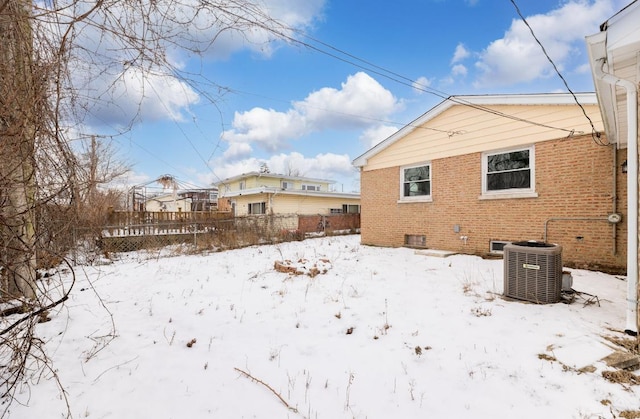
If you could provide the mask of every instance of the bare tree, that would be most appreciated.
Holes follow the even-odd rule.
[[[23,2],[10,2],[5,8],[16,18],[8,19],[5,13],[0,15],[0,72],[2,78],[0,84],[0,147],[2,158],[0,162],[0,179],[3,185],[0,191],[2,228],[0,235],[3,244],[2,277],[1,291],[3,296],[10,297],[24,296],[32,299],[36,295],[33,286],[35,270],[35,254],[32,247],[35,239],[33,204],[35,197],[35,169],[34,158],[35,138],[37,130],[36,111],[42,100],[41,83],[37,79],[38,69],[34,59],[31,27],[28,17],[28,5]]]
[[[131,170],[131,164],[118,156],[118,152],[111,140],[104,138],[98,138],[93,134],[85,145],[84,143],[78,157],[78,179],[80,196],[80,200],[90,205],[96,200],[101,190],[106,190],[111,182],[127,173]]]
[[[42,342],[34,335],[35,325],[48,310],[67,300],[68,292],[52,293],[39,289],[36,272],[38,247],[42,244],[37,216],[40,210],[53,203],[59,204],[65,199],[62,191],[69,190],[72,175],[73,159],[65,142],[55,134],[57,121],[53,104],[49,99],[52,83],[59,69],[58,60],[49,48],[49,39],[41,37],[40,28],[34,25],[31,2],[23,0],[0,0],[0,241],[2,248],[0,252],[0,300],[12,302],[4,306],[0,318],[0,397],[12,400],[16,388],[21,383],[29,365],[37,365],[43,358]],[[40,164],[47,161],[56,163],[46,168],[49,176],[40,176],[43,168]],[[39,154],[46,156],[41,162],[38,158]],[[3,417],[10,404],[6,403]]]
[[[285,165],[285,170],[284,174],[288,176],[296,177],[300,177],[304,176],[304,175],[303,171],[292,162],[291,159],[287,159]]]
[[[118,155],[118,151],[111,140],[107,138],[99,138],[92,134],[86,143],[84,142],[78,156],[77,171],[77,189],[78,193],[77,200],[78,217],[79,221],[78,226],[87,229],[94,229],[105,225],[110,210],[116,209],[120,206],[126,193],[123,189],[117,189],[111,183],[131,170],[131,165]]]
[[[176,63],[175,56],[203,57],[221,41],[239,37],[250,43],[267,47],[273,38],[290,39],[291,30],[273,19],[259,6],[260,2],[247,0],[98,0],[94,2],[75,0],[50,0],[43,2],[20,0],[0,0],[0,247],[0,300],[17,302],[19,309],[5,310],[0,316],[0,398],[5,398],[3,417],[11,404],[17,386],[29,372],[28,365],[53,370],[48,363],[44,347],[35,334],[35,325],[46,313],[66,300],[74,282],[62,277],[54,295],[37,280],[37,268],[45,254],[64,262],[66,247],[75,245],[70,239],[65,246],[51,246],[52,241],[68,236],[83,204],[96,204],[104,197],[99,187],[128,168],[109,157],[109,145],[94,139],[79,157],[73,154],[69,144],[84,132],[95,132],[95,121],[117,113],[127,121],[110,124],[117,127],[116,135],[125,132],[145,116],[145,97],[162,94],[161,83],[169,83],[186,97],[197,95],[213,102],[223,89],[202,75],[190,72]],[[136,92],[138,97],[131,100],[133,107],[116,106],[116,97]],[[177,113],[168,105],[167,114]]]

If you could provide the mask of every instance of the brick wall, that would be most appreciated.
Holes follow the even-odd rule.
[[[623,214],[623,221],[615,227],[605,221],[577,221],[564,218],[604,218],[613,211],[613,148],[596,145],[590,135],[542,142],[535,145],[535,175],[537,198],[481,200],[481,153],[475,153],[432,161],[432,203],[399,203],[400,167],[361,172],[361,231],[363,244],[386,246],[403,246],[406,234],[425,235],[427,248],[481,255],[489,254],[490,240],[518,241],[523,240],[543,240],[547,231],[546,241],[563,245],[563,265],[615,272],[625,271],[626,258],[626,175],[621,172],[620,165],[626,158],[626,150],[618,150],[617,179],[617,212]],[[453,232],[456,225],[460,227],[460,232]]]
[[[360,228],[360,214],[346,214],[316,215],[298,215],[298,230],[304,233],[311,232],[325,231],[328,232],[339,230],[355,230]],[[324,218],[324,230],[322,222]]]

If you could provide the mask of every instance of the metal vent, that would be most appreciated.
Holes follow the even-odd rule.
[[[561,301],[562,279],[562,246],[538,242],[516,242],[505,245],[504,250],[504,296],[539,303],[555,303]]]

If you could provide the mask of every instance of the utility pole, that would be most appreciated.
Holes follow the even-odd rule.
[[[96,136],[92,134],[88,158],[89,170],[89,175],[88,179],[86,203],[91,207],[96,204],[97,185],[98,183],[97,179],[98,165],[98,153],[96,140]]]
[[[35,148],[37,109],[46,98],[42,94],[42,83],[35,73],[37,66],[34,60],[33,39],[30,20],[31,1],[22,0],[4,0],[0,5],[0,211],[0,238],[2,242],[0,298],[4,299],[21,298],[33,299],[35,295],[36,256],[35,251]]]

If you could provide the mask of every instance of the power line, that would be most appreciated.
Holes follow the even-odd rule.
[[[573,97],[576,103],[582,111],[585,117],[590,123],[592,130],[592,139],[599,145],[607,146],[611,144],[607,141],[606,143],[601,140],[601,135],[596,129],[591,119],[584,108],[579,102],[576,96],[561,73],[541,42],[535,34],[532,28],[522,13],[515,1],[516,0],[510,0],[524,24],[526,25],[535,41],[540,47],[557,74]]]
[[[502,117],[555,130],[561,130],[573,134],[574,130],[555,127],[507,114],[481,105],[475,104],[422,84],[394,71],[388,69],[313,37],[299,30],[291,30],[291,32],[310,41],[306,42],[285,32],[290,30],[267,16],[260,10],[253,9],[251,18],[232,13],[228,11],[226,12],[238,19],[268,31],[292,43],[297,44],[309,49],[398,83],[438,97],[444,100],[449,100],[453,102]],[[596,132],[593,123],[580,103],[555,65],[523,16],[514,0],[511,1],[519,15],[527,26],[569,91],[584,114],[591,124],[592,130]],[[220,147],[221,137],[208,158],[206,160],[180,127],[183,135],[200,159],[216,178],[220,179],[210,166],[208,162]],[[357,115],[341,113],[350,116],[400,126],[412,126],[408,124]],[[208,94],[193,83],[187,83],[209,99],[211,103],[216,103]],[[431,130],[446,133],[450,135],[460,133],[455,130],[442,130],[427,128]],[[277,23],[280,29],[269,25],[264,22]],[[252,94],[227,88],[223,89],[239,93]],[[334,110],[324,109],[324,110],[341,114]],[[149,151],[145,151],[152,155]]]
[[[315,51],[385,78],[395,82],[438,97],[445,100],[452,100],[453,102],[502,117],[529,124],[566,132],[570,135],[576,130],[555,127],[500,112],[482,105],[472,104],[463,100],[453,98],[453,96],[444,92],[421,84],[396,72],[370,62],[355,55],[312,37],[304,32],[299,30],[293,32],[349,58],[346,58],[318,47],[302,40],[294,38],[284,33],[259,22],[252,21],[244,17],[236,16],[239,18],[248,22],[256,25],[285,39],[308,48]],[[575,95],[569,88],[565,80],[565,84],[591,124],[594,133],[596,132],[593,124]]]

